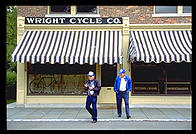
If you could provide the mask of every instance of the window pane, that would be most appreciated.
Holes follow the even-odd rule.
[[[51,12],[59,12],[70,13],[70,5],[65,6],[64,4],[63,6],[61,5],[62,6],[56,5],[52,6],[51,7]]]
[[[192,13],[192,6],[183,6],[183,13]]]
[[[93,5],[79,5],[81,6],[77,6],[77,12],[79,13],[84,12],[93,13],[97,13],[97,6]]]
[[[161,85],[159,87],[159,83],[162,84],[164,79],[164,76],[161,69],[158,64],[151,63],[151,64],[139,62],[135,62],[132,66],[131,70],[132,70],[131,74],[132,76],[133,88],[132,93],[135,94],[155,94],[164,93],[164,87]]]
[[[177,13],[177,6],[155,6],[155,13]]]

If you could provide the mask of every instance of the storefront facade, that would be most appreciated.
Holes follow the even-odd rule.
[[[116,15],[112,15],[114,9],[107,6],[101,6],[89,7],[85,10],[93,9],[91,13],[83,14],[79,14],[79,11],[87,13],[85,12],[83,7],[69,6],[62,9],[54,6],[29,6],[31,13],[25,13],[27,6],[21,6],[18,8],[17,29],[17,39],[18,45],[12,55],[13,61],[17,61],[17,104],[60,103],[85,103],[86,95],[82,88],[83,82],[87,80],[87,72],[91,70],[96,72],[96,78],[102,83],[102,89],[98,101],[99,104],[106,103],[116,103],[115,95],[113,91],[113,82],[120,68],[125,68],[127,76],[133,77],[135,63],[130,60],[130,46],[131,42],[130,38],[131,32],[136,31],[191,31],[191,19],[189,16],[182,21],[187,21],[190,23],[180,24],[131,24],[132,17],[128,16],[123,18],[124,14],[118,14],[118,5],[116,8]],[[135,95],[135,83],[132,84],[134,88],[131,94],[130,104],[146,103],[149,104],[166,104],[171,103],[175,104],[182,103],[182,98],[184,104],[191,103],[191,95],[183,95],[179,97],[173,96],[162,96],[152,93],[149,95],[144,94],[139,96]],[[131,6],[124,6],[124,10],[128,10],[132,8]],[[139,7],[135,6],[134,12],[139,11]],[[104,14],[107,9],[112,11]],[[188,58],[190,64],[193,58]],[[143,81],[148,85],[150,81]],[[61,13],[67,9],[65,14]],[[190,82],[193,80],[188,76]],[[141,7],[147,10],[148,7]],[[35,11],[40,9],[39,13]]]

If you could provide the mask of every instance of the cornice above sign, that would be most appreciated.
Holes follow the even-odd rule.
[[[115,18],[113,17],[104,18],[98,17],[25,17],[25,24],[122,24],[122,18],[116,17]]]

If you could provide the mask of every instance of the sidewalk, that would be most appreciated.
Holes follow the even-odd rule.
[[[126,119],[125,109],[126,108],[122,107],[122,116],[119,118],[117,114],[117,111],[115,107],[99,106],[98,107],[98,121],[192,121],[192,109],[190,105],[131,105],[130,108],[131,119]],[[50,105],[46,104],[38,105],[28,105],[18,106],[14,103],[7,105],[7,121],[90,121],[92,120],[90,115],[85,108],[84,104],[78,105],[72,106],[74,105],[65,105],[67,104],[62,105],[54,104]]]

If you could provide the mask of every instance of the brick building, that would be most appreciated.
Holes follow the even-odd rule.
[[[173,16],[167,16],[163,17],[163,16],[158,17],[160,16],[153,17],[153,16],[155,13],[155,6],[98,6],[99,13],[100,17],[129,17],[130,24],[177,24],[192,23],[192,18],[191,14],[188,15],[184,14],[184,16],[181,12],[182,15],[177,15],[177,11]],[[18,16],[24,16],[22,17],[29,16],[40,17],[44,17],[50,10],[48,6],[18,6]],[[178,8],[183,8],[180,6],[178,6]],[[181,10],[183,9],[179,9],[177,10]]]
[[[133,89],[131,95],[130,103],[135,104],[139,103],[146,104],[184,104],[191,103],[192,85],[192,33],[192,6],[96,6],[92,5],[84,6],[66,5],[68,6],[18,6],[18,32],[17,36],[18,44],[23,47],[17,48],[13,54],[13,61],[17,61],[17,104],[40,103],[84,103],[85,99],[81,83],[86,80],[86,73],[90,70],[96,72],[96,78],[102,82],[102,89],[98,103],[115,103],[115,97],[112,88],[114,79],[118,73],[119,68],[124,68],[128,71],[126,72],[133,80]],[[95,42],[95,48],[99,42],[98,37],[103,44],[106,50],[103,49],[103,55],[108,55],[108,59],[103,58],[96,61],[96,57],[85,59],[80,59],[76,61],[78,54],[77,45],[73,45],[79,43],[85,40],[79,36],[80,32],[92,39],[86,40],[87,44],[89,40],[90,43]],[[62,56],[60,50],[62,41],[60,34],[63,36],[68,34],[71,30],[70,36],[74,39],[67,38],[70,45],[70,49],[66,50],[66,54],[70,53],[67,62],[66,58],[62,61]],[[72,24],[43,24],[45,18],[52,18],[59,17],[72,18]],[[52,33],[52,37],[48,36],[46,40],[52,39],[49,44],[53,44],[53,48],[46,46],[48,52],[43,49],[41,53],[33,51],[37,48],[43,48],[35,45],[45,40],[40,37]],[[93,24],[100,21],[98,20],[95,21],[88,18],[120,18],[119,23],[113,24],[111,20],[115,23],[114,19],[110,19],[111,24]],[[43,18],[32,24],[27,24],[24,17],[30,17],[33,23],[33,17],[40,17]],[[37,89],[32,89],[36,85],[35,81],[39,79],[37,83],[46,83]],[[119,44],[116,51],[114,48],[112,53],[108,50],[112,47],[115,48],[115,43]],[[91,52],[88,47],[83,50]],[[46,57],[46,60],[42,60],[42,55]],[[72,49],[76,50],[71,56]],[[75,81],[69,81],[69,79],[75,79]],[[56,41],[51,38],[56,37]],[[59,42],[59,47],[56,43],[54,42]],[[51,77],[51,81],[46,79]],[[104,37],[104,41],[102,42],[102,37]],[[61,57],[58,59],[58,53]],[[76,22],[77,18],[81,18]],[[56,22],[61,20],[53,20]],[[114,40],[117,36],[118,40]],[[76,54],[72,60],[72,56]],[[54,55],[53,51],[57,52]],[[100,57],[99,52],[97,55]],[[115,55],[112,57],[109,55]],[[85,20],[80,20],[82,18]]]

